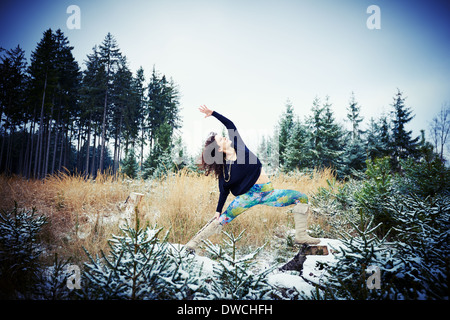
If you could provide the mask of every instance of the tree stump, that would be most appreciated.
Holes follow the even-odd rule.
[[[303,265],[306,260],[306,255],[328,255],[329,251],[327,245],[310,245],[304,244],[294,258],[284,265],[278,270],[285,271],[292,270],[302,272],[303,268]]]
[[[130,225],[133,217],[133,214],[141,201],[144,195],[144,194],[140,193],[132,192],[127,198],[124,203],[125,207],[124,214],[125,223],[129,223],[127,224]]]

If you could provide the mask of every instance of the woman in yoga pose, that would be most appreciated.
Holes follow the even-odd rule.
[[[186,245],[187,251],[194,251],[202,241],[217,233],[221,232],[223,226],[253,206],[260,204],[277,207],[282,207],[295,204],[293,211],[296,231],[295,236],[295,244],[317,244],[321,240],[310,237],[306,231],[306,225],[309,208],[307,195],[294,190],[288,190],[274,189],[259,160],[245,145],[233,122],[215,111],[210,110],[206,106],[202,106],[198,109],[205,114],[205,118],[212,116],[219,120],[228,129],[228,138],[211,132],[205,144],[200,165],[207,175],[213,173],[218,180],[220,194],[214,218],[197,233]],[[224,212],[221,211],[230,192],[236,197],[230,204]]]

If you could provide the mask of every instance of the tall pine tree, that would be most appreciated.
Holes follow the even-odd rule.
[[[279,162],[282,167],[285,163],[285,150],[286,150],[292,129],[294,126],[294,116],[292,103],[288,99],[285,105],[286,108],[284,112],[281,116],[278,124],[279,128],[278,136],[279,146]]]
[[[144,158],[144,148],[147,144],[146,143],[147,134],[146,125],[146,120],[148,117],[148,104],[146,96],[146,89],[144,86],[145,81],[144,70],[141,66],[137,71],[135,76],[133,80],[135,89],[137,102],[139,106],[138,108],[139,112],[139,119],[138,117],[139,125],[139,130],[140,136],[138,137],[138,141],[140,146],[139,161],[139,170],[142,171]]]
[[[353,91],[347,109],[347,120],[351,125],[351,129],[349,133],[345,138],[346,142],[344,145],[344,150],[342,162],[342,174],[346,175],[350,175],[353,170],[360,170],[364,168],[366,159],[366,154],[365,145],[363,141],[362,135],[364,134],[364,131],[360,129],[360,124],[363,120],[363,118],[360,114],[360,106],[356,101]]]
[[[180,127],[181,123],[179,115],[179,110],[178,89],[173,81],[167,81],[165,75],[160,75],[154,67],[148,88],[148,107],[147,128],[149,133],[150,147],[150,153],[143,166],[144,178],[150,177],[154,175],[160,176],[174,167],[171,158],[172,141],[174,130]]]
[[[133,149],[138,134],[139,120],[140,113],[138,109],[140,107],[135,88],[132,74],[127,65],[126,57],[122,56],[119,61],[118,69],[114,76],[113,88],[111,91],[111,99],[114,106],[112,114],[112,122],[111,131],[114,138],[114,159],[113,172],[117,171],[120,159],[122,145],[121,141],[125,139],[124,148],[127,155],[130,144]]]
[[[412,110],[405,105],[405,99],[402,92],[398,89],[397,93],[394,98],[393,106],[392,135],[392,140],[391,145],[393,153],[392,156],[392,166],[394,170],[399,170],[399,160],[417,156],[417,144],[420,137],[412,138],[412,131],[407,131],[406,128],[407,123],[413,119]]]
[[[300,169],[308,166],[308,142],[309,136],[307,131],[305,127],[298,118],[294,122],[286,147],[283,154],[284,163],[283,170],[286,171],[291,171],[296,169]]]
[[[64,150],[70,150],[69,132],[75,129],[74,119],[79,119],[81,112],[79,101],[79,94],[81,78],[81,74],[79,66],[72,53],[74,47],[70,45],[68,39],[59,28],[55,33],[57,45],[56,62],[58,77],[57,86],[55,92],[53,120],[55,121],[53,152],[52,159],[47,159],[47,164],[49,167],[48,173],[52,174],[56,171],[61,171],[62,166],[72,169],[68,162],[67,155],[63,157]],[[57,168],[56,166],[57,156],[59,159]],[[47,174],[47,170],[45,170],[45,175]]]
[[[32,126],[37,133],[37,139],[34,152],[34,159],[32,158],[30,149],[29,166],[29,171],[34,177],[39,178],[45,177],[49,171],[53,172],[56,164],[57,152],[59,152],[59,170],[62,166],[71,168],[70,162],[72,149],[70,132],[75,132],[74,121],[80,114],[78,102],[78,91],[80,78],[79,67],[72,54],[72,47],[60,29],[53,33],[50,28],[44,32],[43,37],[31,55],[31,63],[29,69],[30,78],[28,99],[34,108],[33,114],[34,118]],[[49,153],[53,142],[53,154]],[[35,161],[31,170],[31,160]],[[33,148],[34,141],[32,141],[31,148]],[[52,139],[53,133],[56,138]]]
[[[32,53],[31,58],[31,62],[29,70],[30,77],[31,95],[30,100],[39,101],[40,105],[35,105],[36,109],[40,111],[34,113],[39,115],[39,124],[35,126],[39,129],[38,133],[35,152],[33,174],[35,178],[42,178],[43,151],[45,146],[43,141],[44,139],[44,122],[46,117],[50,112],[51,104],[51,100],[48,96],[49,91],[53,90],[56,85],[57,74],[56,63],[56,56],[57,44],[52,30],[48,29],[44,33],[43,37],[37,45],[36,49]]]
[[[114,76],[118,69],[119,64],[121,56],[121,54],[116,41],[114,37],[109,33],[108,33],[100,46],[100,60],[104,69],[105,75],[105,81],[104,86],[105,88],[104,97],[101,138],[100,162],[99,167],[100,171],[103,171],[103,166],[105,154],[106,141],[107,137],[107,128],[110,121],[110,111],[113,105],[109,99],[108,101],[112,89]]]
[[[343,131],[340,125],[338,125],[335,121],[334,115],[331,109],[331,105],[327,96],[325,102],[321,107],[319,98],[317,97],[313,100],[312,115],[307,120],[310,132],[310,149],[309,153],[310,161],[310,167],[322,168],[327,167],[337,170],[339,175],[342,163],[343,147],[342,141]]]
[[[79,124],[85,128],[87,137],[85,145],[86,149],[85,153],[84,170],[86,177],[94,176],[97,171],[98,165],[98,161],[96,161],[96,151],[97,137],[100,133],[102,119],[104,96],[106,80],[106,76],[105,71],[101,64],[98,48],[95,45],[91,54],[87,55],[86,66],[84,73],[80,92],[80,96],[82,111]],[[92,148],[91,145],[91,139],[92,141]]]
[[[381,158],[387,156],[391,156],[391,139],[390,126],[387,117],[383,114],[377,121],[372,118],[369,123],[369,127],[366,134],[366,144],[367,156],[372,160],[377,158]]]
[[[13,160],[18,158],[13,155],[14,149],[13,149],[16,126],[20,126],[26,122],[25,93],[27,77],[26,72],[26,61],[24,57],[25,53],[18,45],[16,48],[5,52],[5,55],[0,58],[0,123],[2,123],[0,151],[0,172],[12,173],[14,169],[13,164],[18,162]]]

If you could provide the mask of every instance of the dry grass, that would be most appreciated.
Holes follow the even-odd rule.
[[[48,246],[49,260],[54,251],[64,257],[72,257],[75,261],[85,259],[82,247],[95,254],[107,248],[107,240],[119,232],[119,224],[124,221],[121,206],[131,192],[143,193],[144,197],[139,206],[140,220],[151,225],[156,223],[170,232],[169,241],[175,243],[185,243],[213,216],[219,195],[216,179],[183,170],[176,174],[160,181],[127,180],[118,176],[100,175],[95,180],[87,180],[80,176],[64,174],[55,175],[43,180],[27,180],[17,177],[8,178],[0,175],[0,209],[10,209],[16,200],[20,208],[36,208],[38,213],[49,217],[51,223],[44,229],[43,240]],[[241,245],[254,247],[262,245],[277,233],[293,228],[293,220],[288,208],[278,208],[263,206],[256,206],[244,213],[224,228],[228,231],[237,232],[246,229],[246,237],[241,241]],[[328,179],[332,179],[333,175],[330,170],[316,171],[312,176],[301,175],[272,177],[273,186],[278,189],[296,189],[310,196],[320,187],[326,187]],[[235,198],[230,195],[225,207]],[[220,236],[216,236],[213,241],[217,241]]]

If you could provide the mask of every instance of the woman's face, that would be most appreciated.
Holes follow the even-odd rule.
[[[220,152],[224,152],[229,148],[231,148],[231,140],[228,139],[228,138],[218,135],[216,135],[215,138],[216,142],[219,146],[219,150]]]

